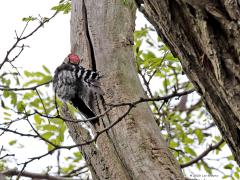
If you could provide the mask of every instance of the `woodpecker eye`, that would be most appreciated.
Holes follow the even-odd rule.
[[[77,66],[80,62],[80,58],[75,54],[70,54],[68,55],[69,61],[69,62],[73,64],[77,64]]]

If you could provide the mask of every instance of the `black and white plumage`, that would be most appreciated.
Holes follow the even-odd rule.
[[[55,70],[53,81],[53,88],[57,96],[62,100],[66,102],[70,102],[87,118],[91,118],[96,116],[93,103],[96,95],[102,95],[103,93],[100,87],[100,81],[99,83],[100,76],[98,73],[92,70],[88,70],[79,65],[80,59],[76,54],[70,54],[59,67]]]

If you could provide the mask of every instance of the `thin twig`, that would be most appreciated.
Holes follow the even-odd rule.
[[[42,137],[33,126],[28,119],[29,116],[26,116],[26,119],[29,124],[33,130],[37,135],[35,136],[34,134],[34,137],[38,137],[42,140],[53,146],[54,148],[48,152],[39,156],[37,156],[32,158],[31,157],[29,161],[23,163],[25,168],[26,167],[28,163],[29,163],[35,160],[40,159],[55,152],[56,150],[61,149],[70,149],[87,145],[93,142],[96,142],[99,136],[110,129],[121,121],[129,114],[132,109],[136,107],[136,105],[144,102],[155,101],[159,101],[163,100],[165,101],[169,99],[170,98],[177,97],[188,94],[193,92],[195,90],[191,90],[187,91],[178,93],[176,92],[170,95],[162,97],[148,98],[141,98],[138,100],[131,102],[126,102],[115,104],[109,104],[109,109],[104,112],[101,116],[104,115],[113,108],[125,106],[128,106],[127,110],[116,120],[106,127],[96,133],[96,135],[91,139],[82,143],[77,144],[68,146],[57,145]],[[26,111],[25,109],[25,112],[27,115]]]
[[[4,157],[15,156],[15,154],[7,154],[3,155],[1,158],[0,156],[0,160],[6,158]]]
[[[208,153],[214,150],[219,148],[224,142],[224,141],[222,138],[218,143],[214,145],[210,145],[209,147],[198,156],[190,161],[184,164],[181,164],[180,167],[183,168],[190,166],[193,164],[197,163],[198,161],[203,159],[204,157],[208,155]]]
[[[43,107],[44,111],[46,115],[47,117],[48,115],[45,105],[39,92],[37,89],[37,87],[35,90],[40,100]],[[50,121],[48,117],[47,118],[50,125]]]
[[[78,168],[71,171],[67,174],[61,177],[71,177],[71,176],[76,174],[83,170],[84,169],[89,167],[86,165],[83,166]],[[87,171],[88,171],[88,170],[87,169]]]
[[[6,176],[18,176],[20,173],[21,175],[22,176],[34,179],[40,179],[55,180],[74,180],[73,178],[69,178],[57,176],[52,176],[48,174],[35,173],[26,171],[22,171],[22,172],[15,169],[11,169],[13,170],[8,170],[1,173],[2,174]],[[75,180],[77,180],[76,178]]]
[[[5,132],[10,132],[21,136],[30,137],[37,138],[38,136],[37,135],[29,134],[22,133],[15,130],[12,130],[8,128],[4,128],[0,127],[0,131],[1,130]]]
[[[31,36],[42,27],[43,27],[44,24],[48,22],[57,15],[58,12],[56,11],[50,18],[43,20],[45,21],[40,22],[40,24],[31,32],[25,36],[23,36],[24,33],[28,25],[29,21],[26,24],[20,36],[18,38],[18,36],[16,33],[17,38],[15,43],[12,46],[7,52],[4,58],[4,59],[0,65],[0,70],[6,62],[10,62],[13,61],[9,59],[9,56],[14,49],[18,46],[19,42],[20,42],[25,39],[26,39]]]
[[[31,87],[23,88],[0,88],[0,91],[20,91],[31,90],[35,90],[39,87],[42,86],[47,85],[51,82],[53,81],[50,81],[37,85]]]

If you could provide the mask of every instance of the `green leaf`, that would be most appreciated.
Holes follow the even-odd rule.
[[[51,137],[55,134],[51,132],[46,132],[41,135],[41,136],[46,139],[49,140],[50,140],[50,136]]]
[[[190,137],[185,136],[183,140],[184,143],[186,144],[190,144],[194,143],[194,139],[188,138]]]
[[[22,21],[27,22],[36,20],[38,18],[31,16],[27,17],[22,18]]]
[[[34,75],[32,73],[28,71],[24,71],[24,75],[27,77],[32,77]]]
[[[233,164],[228,164],[224,166],[224,169],[230,169],[230,171],[233,167]]]
[[[25,107],[25,105],[23,101],[21,101],[17,103],[17,108],[18,112],[23,112]]]
[[[240,179],[240,177],[239,172],[234,172],[234,176],[238,179]]]
[[[148,53],[143,53],[144,60],[145,59],[151,59],[156,58],[156,55],[151,51],[146,52]]]
[[[7,112],[4,112],[4,115],[7,116],[11,116],[11,114]]]
[[[46,75],[44,73],[40,72],[31,72],[30,74],[34,77],[44,77]]]
[[[12,146],[12,145],[16,144],[17,140],[12,140],[7,143]]]
[[[67,167],[62,168],[63,172],[66,173],[71,172],[75,167],[75,166],[71,164]]]
[[[198,144],[201,144],[203,142],[204,136],[201,130],[200,129],[196,129],[194,132],[198,139]]]
[[[10,93],[11,97],[11,104],[16,105],[17,103],[17,97],[16,93],[12,92]]]
[[[38,97],[37,99],[34,99],[31,103],[30,101],[30,105],[36,108],[39,108],[39,103],[40,105],[41,101]]]
[[[39,84],[42,84],[48,82],[52,80],[52,76],[44,76],[40,82],[39,80]]]
[[[230,162],[230,160],[234,160],[233,156],[231,156],[233,155],[227,157],[227,158]]]
[[[64,135],[66,129],[66,125],[65,125],[64,121],[61,120],[61,123],[59,124],[60,128],[59,126],[59,133],[63,135]]]
[[[176,130],[178,130],[178,132],[184,133],[182,126],[178,124],[176,124]]]
[[[82,154],[78,151],[73,153],[74,156],[80,158],[78,157],[82,157]]]
[[[49,144],[48,145],[48,151],[50,151],[54,149],[55,147]]]
[[[200,170],[201,170],[201,167],[202,163],[196,163],[196,167]]]
[[[51,74],[50,70],[44,65],[42,66],[45,71],[47,74]]]
[[[175,148],[179,146],[178,143],[172,140],[171,140],[169,144],[169,145],[171,148]]]
[[[168,53],[165,57],[166,60],[175,62],[179,62],[180,61],[171,54],[173,53]]]
[[[38,84],[39,80],[33,79],[23,84],[24,87],[26,87],[32,84]]]
[[[35,122],[38,126],[39,125],[43,122],[43,120],[40,116],[39,114],[35,114],[34,117]]]
[[[225,175],[221,178],[225,179],[231,177],[229,175]]]
[[[6,117],[4,117],[4,121],[5,120],[9,121],[13,119]]]
[[[135,41],[141,39],[145,38],[147,35],[149,31],[149,27],[145,26],[146,27],[142,27],[140,30],[136,30],[134,33],[134,39]]]
[[[37,94],[33,91],[30,92],[28,92],[23,95],[23,99],[25,100],[29,100]]]
[[[220,141],[221,140],[221,136],[216,136],[214,137],[216,141],[215,140],[216,143]]]
[[[4,97],[6,98],[10,96],[10,92],[6,90],[4,90],[3,94],[3,98]]]
[[[195,151],[191,148],[187,146],[184,147],[185,152],[191,154],[191,155],[196,157],[197,155]]]
[[[212,171],[206,163],[203,163],[204,170],[209,174],[212,174]]]
[[[51,121],[51,123],[57,124],[58,125],[62,123],[64,121],[62,119],[58,118],[52,118]],[[55,106],[54,107],[55,109]]]
[[[59,134],[56,139],[57,139],[57,141],[59,144],[64,141],[64,134],[60,133]]]
[[[53,139],[52,142],[56,145],[60,145],[62,141],[61,140],[61,139],[57,137],[58,138]]]
[[[169,49],[166,45],[162,45],[161,47],[160,45],[159,51],[163,51],[164,52],[169,51]]]
[[[67,106],[68,106],[68,110],[73,114],[76,112],[78,112],[78,111],[72,104],[68,103]]]
[[[42,126],[43,130],[54,131],[58,131],[58,127],[54,125],[48,124],[46,125],[44,125]]]
[[[65,14],[66,14],[70,12],[71,8],[71,3],[69,2],[65,2],[67,3],[61,3],[58,5],[51,8],[51,10],[56,10],[58,12],[62,11],[64,15]]]
[[[167,88],[170,84],[170,83],[169,79],[167,79],[165,78],[163,82],[163,86],[167,89]]]

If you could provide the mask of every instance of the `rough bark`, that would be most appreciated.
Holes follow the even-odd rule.
[[[124,102],[131,102],[145,96],[135,69],[133,50],[132,51],[135,14],[136,9],[134,2],[128,0],[128,5],[124,5],[123,0],[108,1],[110,0],[72,0],[71,33],[71,43],[72,51],[81,56],[84,60],[82,65],[100,71],[104,76],[101,81],[103,91],[105,92],[104,99],[106,104]],[[115,126],[99,136],[94,147],[82,148],[85,158],[90,159],[89,163],[94,179],[112,179],[116,180],[133,179],[143,180],[147,179],[151,180],[156,179],[184,179],[179,166],[168,149],[166,144],[161,135],[150,110],[145,102],[133,108],[133,110]],[[108,115],[101,119],[100,124],[95,126],[93,130],[96,133],[108,125],[114,122],[126,112],[127,107],[119,107],[107,114]],[[82,130],[80,126],[70,124],[69,128],[75,142],[77,143],[82,142],[81,134]],[[104,111],[104,104],[99,105],[100,98],[96,100],[100,112]],[[93,149],[97,152],[97,156],[94,156],[90,153],[88,148]]]
[[[101,155],[99,151],[93,143],[91,143],[83,146],[79,146],[79,150],[81,151],[84,158],[89,169],[90,169],[93,179],[102,179],[106,178],[106,174],[104,170],[105,168],[105,164]],[[66,121],[66,124],[69,130],[69,133],[76,144],[80,144],[88,141],[91,140],[91,135],[90,135],[88,130],[86,129],[79,123],[73,122],[78,120],[71,114],[66,104],[65,104],[61,110],[63,111],[61,113],[65,119],[72,120],[70,121]],[[100,171],[103,173],[99,174],[95,174]],[[99,170],[95,171],[96,167]]]
[[[226,142],[229,146],[237,162],[240,166],[240,12],[239,1],[235,0],[217,0],[213,1],[207,0],[203,1],[193,0],[143,0],[142,4],[138,3],[140,10],[154,26],[161,37],[175,55],[179,57],[185,72],[205,101],[206,106],[213,117]]]

